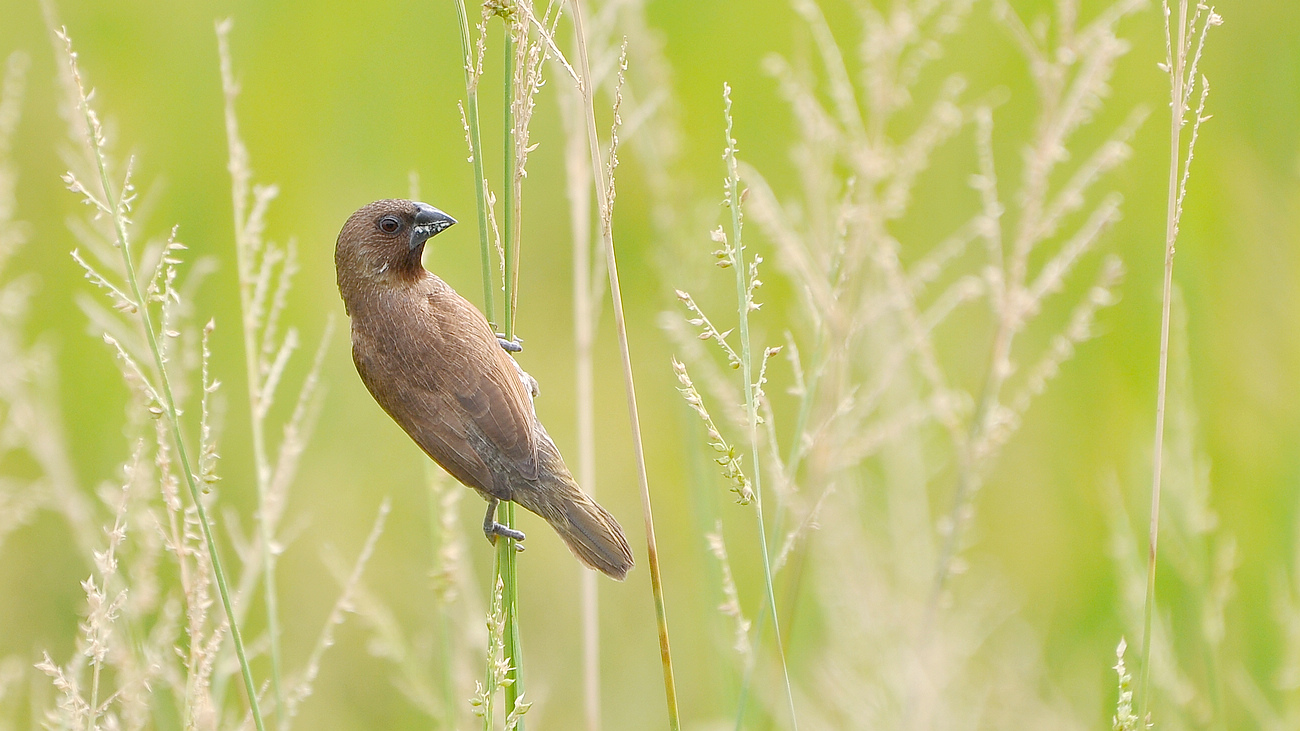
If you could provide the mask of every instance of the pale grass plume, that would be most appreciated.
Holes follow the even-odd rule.
[[[1140,4],[1121,0],[1080,24],[1073,2],[1057,2],[1055,19],[1026,24],[1002,1],[991,8],[1023,55],[1037,94],[1034,119],[1020,157],[1001,158],[993,143],[998,108],[986,96],[969,102],[967,79],[931,73],[976,4],[967,0],[893,3],[887,13],[867,4],[857,11],[862,28],[857,45],[840,44],[817,3],[799,0],[792,5],[812,36],[807,58],[770,58],[767,63],[792,111],[797,131],[792,157],[795,173],[778,183],[739,161],[731,174],[742,182],[726,200],[743,201],[795,297],[788,337],[789,369],[756,370],[792,386],[782,401],[763,398],[762,378],[741,385],[766,433],[752,463],[773,477],[774,526],[782,544],[773,570],[805,572],[774,605],[794,606],[801,591],[815,591],[824,626],[838,628],[828,637],[800,636],[821,672],[801,670],[795,704],[811,725],[941,728],[970,715],[969,695],[991,671],[1012,685],[1039,672],[1037,660],[1021,665],[1015,644],[973,641],[1008,613],[986,575],[962,581],[959,603],[950,577],[968,569],[963,555],[980,488],[1023,416],[1097,327],[1099,312],[1115,303],[1123,269],[1118,258],[1094,256],[1120,215],[1120,198],[1106,190],[1107,175],[1124,163],[1143,112],[1136,109],[1092,147],[1079,144],[1079,131],[1102,117],[1116,63],[1128,48],[1115,26]],[[957,223],[930,240],[898,233],[924,197],[923,178],[936,159],[958,145],[972,152],[971,197],[954,204]],[[748,356],[698,301],[714,301],[695,290],[686,315],[705,340],[728,346],[678,352],[692,373],[713,373]],[[1063,720],[1069,716],[1022,685],[999,706],[997,717]],[[973,352],[951,353],[947,329],[956,316],[982,318],[993,335]],[[737,724],[746,711],[748,683],[756,683],[754,706],[780,720],[779,675],[757,673],[743,688]],[[757,275],[746,262],[736,281],[742,319],[754,310]],[[735,266],[741,241],[715,232],[712,262]],[[1052,328],[1045,348],[1021,343],[1031,325]],[[1017,190],[999,182],[999,166],[1018,165]],[[1071,302],[1059,302],[1084,275],[1093,279]]]
[[[297,715],[301,704],[311,695],[320,670],[324,654],[335,642],[337,629],[345,620],[347,614],[355,613],[355,596],[358,592],[364,570],[384,529],[387,518],[391,510],[391,501],[386,498],[381,504],[369,534],[350,570],[345,573],[339,571],[341,562],[335,557],[327,558],[327,564],[331,565],[340,584],[340,592],[298,677],[292,681],[286,691],[286,703],[283,712],[285,726]]]
[[[546,61],[553,56],[567,69],[571,70],[552,40],[562,14],[562,3],[550,0],[541,16],[537,15],[530,0],[502,4],[499,10],[492,9],[493,3],[484,3],[483,14],[498,13],[507,23],[507,30],[514,42],[515,54],[511,71],[514,94],[509,105],[514,125],[511,136],[514,149],[514,177],[511,183],[516,187],[515,202],[521,201],[521,184],[526,175],[528,156],[540,144],[531,142],[530,126],[536,105],[536,98],[545,83],[543,69]]]
[[[31,229],[17,217],[18,170],[12,156],[24,102],[29,59],[17,51],[6,58],[3,85],[0,89],[0,364],[0,437],[0,459],[29,458],[39,468],[31,479],[6,474],[0,481],[0,548],[11,533],[31,523],[45,507],[56,511],[68,522],[69,534],[83,556],[102,546],[101,534],[92,514],[94,508],[77,483],[58,411],[52,354],[47,347],[28,343],[24,331],[36,287],[34,278],[11,271],[10,260],[27,244]]]
[[[184,510],[183,526],[173,531],[172,546],[184,566],[188,552],[181,545],[202,546],[190,556],[204,576],[183,589],[191,617],[190,628],[200,635],[225,633],[206,627],[206,593],[199,587],[215,574],[228,614],[231,606],[219,565],[195,466],[214,464],[216,456],[207,408],[211,385],[206,379],[206,348],[199,354],[200,328],[193,325],[192,298],[209,267],[194,266],[187,277],[181,277],[180,245],[174,231],[132,252],[136,224],[131,217],[136,198],[129,162],[119,187],[113,187],[105,129],[89,102],[67,34],[59,29],[53,36],[67,63],[61,70],[68,97],[65,113],[75,142],[83,152],[63,180],[93,211],[88,221],[72,227],[88,256],[77,258],[91,280],[109,291],[110,308],[87,297],[80,304],[118,357],[128,388],[138,396],[138,412],[128,427],[151,435],[153,458],[169,512]],[[134,646],[116,658],[118,688],[109,698],[123,697],[123,712],[147,718],[149,703],[125,702],[146,686],[153,671],[174,682],[174,695],[185,718],[213,717],[220,711],[208,696],[210,688],[160,661],[175,654],[152,644]],[[142,601],[131,608],[135,619],[159,612],[163,620],[155,628],[178,627],[176,606],[148,576],[165,541],[144,540],[135,561],[134,577],[144,589]],[[193,461],[181,435],[180,416],[194,380],[201,384],[199,460]],[[201,651],[203,640],[191,634],[191,672],[207,662]],[[99,715],[98,673],[92,671],[89,724]],[[190,507],[181,508],[175,484],[186,484],[191,497]],[[174,637],[161,631],[150,636],[153,643],[171,643]],[[142,462],[138,449],[132,473],[139,473]],[[201,365],[205,377],[194,378]],[[92,608],[101,603],[91,596]],[[103,659],[115,660],[113,652]]]
[[[1154,614],[1156,606],[1156,577],[1164,460],[1165,418],[1172,305],[1174,297],[1173,264],[1184,200],[1201,123],[1207,119],[1205,109],[1209,91],[1208,79],[1201,77],[1199,102],[1192,119],[1191,136],[1184,145],[1181,131],[1188,123],[1191,99],[1197,87],[1197,72],[1210,27],[1222,25],[1223,19],[1211,6],[1199,1],[1189,16],[1189,0],[1179,0],[1177,26],[1172,25],[1172,9],[1168,0],[1162,0],[1166,45],[1166,60],[1161,67],[1170,79],[1170,147],[1167,195],[1162,308],[1155,416],[1155,432],[1153,440],[1145,600],[1143,614],[1141,673],[1138,693],[1140,718],[1146,719],[1150,700]]]
[[[276,572],[278,557],[283,549],[278,533],[288,494],[319,408],[319,376],[333,328],[333,320],[328,321],[314,359],[299,388],[294,409],[280,427],[282,434],[278,446],[272,447],[267,432],[273,427],[268,418],[292,355],[301,343],[296,327],[281,328],[281,320],[298,266],[297,248],[292,238],[283,246],[265,238],[266,214],[279,189],[275,186],[254,184],[249,152],[240,136],[235,106],[239,93],[229,43],[233,22],[228,19],[215,24],[222,83],[234,228],[234,236],[251,432],[258,501],[255,551],[259,562],[268,629],[268,652],[271,663],[271,689],[280,729],[286,728],[302,696],[291,698],[282,677],[281,627]]]
[[[1118,697],[1115,714],[1112,718],[1112,731],[1139,731],[1140,725],[1132,704],[1132,676],[1128,673],[1124,659],[1127,644],[1125,639],[1121,638],[1116,651],[1117,661],[1114,668],[1118,677]]]
[[[1150,627],[1150,702],[1137,715],[1160,726],[1206,726],[1224,721],[1231,692],[1247,698],[1256,682],[1239,671],[1225,636],[1225,613],[1235,592],[1234,577],[1239,560],[1236,539],[1222,527],[1212,504],[1211,466],[1205,450],[1193,397],[1187,311],[1179,290],[1174,288],[1171,306],[1170,367],[1162,486],[1161,561],[1167,569],[1163,585],[1175,587],[1189,599],[1156,615]],[[1148,558],[1139,520],[1130,519],[1131,510],[1120,495],[1118,485],[1112,484],[1109,494],[1112,523],[1111,549],[1121,580],[1121,609],[1126,633],[1144,631]],[[1192,632],[1181,631],[1181,615],[1190,616]],[[1262,726],[1267,726],[1267,712],[1258,716]]]
[[[748,260],[743,236],[743,205],[748,192],[741,189],[738,143],[733,134],[731,87],[723,83],[723,107],[725,130],[723,207],[730,217],[730,236],[722,225],[711,233],[711,240],[721,246],[712,254],[716,267],[734,273],[736,293],[736,328],[721,333],[688,293],[677,289],[677,297],[694,317],[687,322],[702,329],[699,339],[713,341],[740,378],[739,390],[743,396],[744,412],[742,445],[747,440],[751,459],[749,476],[741,472],[737,453],[722,436],[708,413],[683,364],[674,357],[673,366],[682,385],[679,389],[686,401],[705,421],[710,447],[723,455],[715,458],[738,496],[738,503],[752,506],[757,529],[758,553],[761,557],[766,601],[761,611],[771,615],[778,665],[781,672],[789,722],[792,728],[798,728],[798,717],[778,615],[770,547],[766,535],[767,527],[763,509],[762,452],[774,453],[775,442],[771,438],[774,416],[763,404],[769,358],[780,352],[780,347],[764,347],[756,370],[754,363],[756,348],[750,340],[750,316],[762,308],[755,295],[762,282],[759,277],[760,255],[754,254]],[[745,686],[742,690],[736,725],[741,724],[750,676],[757,664],[749,661],[745,666]],[[778,480],[785,490],[794,489],[780,457],[776,456]],[[763,435],[769,437],[766,450],[758,428],[768,426]],[[739,344],[733,347],[727,340],[734,330]]]
[[[126,482],[120,490],[112,524],[105,529],[107,546],[93,553],[94,573],[80,583],[86,598],[86,615],[78,627],[77,656],[64,666],[55,665],[47,652],[37,668],[50,677],[61,695],[48,719],[72,727],[97,728],[103,718],[106,725],[116,725],[118,717],[113,707],[117,693],[101,697],[101,681],[111,650],[117,650],[113,643],[121,644],[114,631],[128,592],[120,581],[118,552],[125,540],[127,530],[126,517],[132,481],[141,467],[143,447],[142,443],[125,469]]]
[[[835,487],[833,483],[826,486],[822,493],[807,511],[797,526],[788,531],[772,564],[772,568],[775,573],[779,573],[784,568],[792,553],[810,538],[812,533],[820,529],[819,516],[828,499],[834,492]]]
[[[482,718],[484,731],[494,730],[495,697],[497,693],[514,683],[510,658],[505,653],[504,637],[506,632],[503,602],[504,583],[498,576],[493,592],[486,623],[488,634],[488,646],[484,681],[475,681],[475,692],[469,702],[474,714]],[[516,721],[527,709],[527,704],[521,709],[517,704],[507,715]],[[521,694],[516,703],[522,702]]]
[[[289,487],[318,409],[324,346],[319,347],[284,423],[278,447],[259,454],[255,469],[262,492],[257,516],[266,530],[253,539],[241,536],[237,514],[226,511],[227,537],[236,557],[233,589],[222,566],[210,511],[221,475],[219,441],[224,403],[209,344],[216,322],[197,317],[198,288],[215,268],[209,259],[187,266],[176,228],[152,238],[135,218],[137,199],[131,160],[119,169],[110,156],[110,135],[92,105],[67,34],[60,28],[51,34],[64,63],[59,70],[67,96],[63,110],[75,148],[64,182],[87,205],[87,215],[69,225],[79,244],[72,258],[101,297],[79,296],[79,304],[115,359],[131,397],[124,429],[133,447],[120,489],[100,489],[100,505],[68,498],[77,491],[69,465],[54,465],[67,454],[58,440],[40,443],[36,463],[49,466],[41,500],[67,517],[94,573],[83,583],[87,604],[76,654],[63,665],[47,654],[39,666],[55,684],[55,706],[47,711],[51,724],[90,728],[146,728],[163,718],[180,720],[186,728],[264,727],[246,651],[238,629],[255,591],[268,580],[267,559],[281,550],[274,536]],[[298,341],[295,330],[281,323],[297,261],[292,245],[280,247],[263,239],[265,213],[274,191],[250,186],[247,157],[228,106],[239,244],[250,257],[239,270],[250,368],[250,412],[257,427],[266,422]],[[297,684],[277,707],[284,728],[307,695],[379,534],[377,525]],[[0,390],[0,399],[19,406],[7,412],[25,419],[52,406],[47,396],[28,387],[26,392]],[[10,131],[12,79],[0,104],[0,133]],[[228,105],[234,102],[234,85],[225,46],[226,25],[221,36]],[[256,638],[249,649],[275,653],[275,638]],[[0,348],[10,348],[8,318],[0,319]],[[226,687],[243,680],[248,709]],[[32,439],[43,438],[43,429],[30,429]],[[57,434],[56,415],[48,428]],[[218,598],[223,610],[211,611]]]
[[[470,692],[469,681],[482,657],[478,649],[485,641],[482,618],[484,613],[471,567],[465,557],[469,547],[460,525],[460,503],[465,491],[437,468],[429,466],[429,511],[433,542],[429,575],[432,606],[436,611],[426,613],[428,625],[412,630],[405,628],[385,602],[358,579],[350,590],[349,611],[355,612],[368,633],[368,653],[388,662],[393,668],[392,684],[407,702],[446,728],[463,728],[467,722],[463,698]],[[326,561],[340,584],[348,582],[347,569],[339,560]]]
[[[717,610],[733,620],[735,627],[735,637],[733,648],[740,656],[743,663],[747,666],[753,662],[753,648],[750,636],[752,622],[746,619],[740,601],[737,588],[734,580],[723,534],[721,521],[718,521],[713,532],[706,535],[710,550],[718,561],[722,572],[722,585],[724,600]]]
[[[741,466],[742,457],[735,446],[727,441],[713,421],[691,379],[686,367],[674,357],[672,363],[680,384],[678,389],[686,403],[698,414],[705,426],[709,445],[717,455],[713,459],[721,468],[723,477],[730,483],[730,490],[736,495],[737,504],[748,505],[754,498],[754,493],[749,480],[745,475]]]

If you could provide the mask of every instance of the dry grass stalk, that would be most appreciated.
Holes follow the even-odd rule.
[[[276,534],[305,443],[309,438],[319,400],[317,385],[333,322],[327,326],[312,367],[305,376],[289,420],[282,425],[282,440],[273,453],[267,439],[268,417],[290,358],[299,345],[298,329],[289,327],[280,333],[280,322],[298,265],[295,242],[282,246],[264,239],[266,210],[279,192],[276,186],[253,185],[249,154],[239,134],[235,105],[239,90],[229,49],[230,19],[216,25],[225,109],[225,117],[231,179],[235,239],[252,441],[258,498],[257,521],[257,548],[266,607],[272,692],[276,705],[279,728],[286,728],[288,701],[282,680],[281,634],[275,565],[282,548]]]
[[[1206,120],[1205,105],[1209,90],[1208,79],[1200,78],[1201,95],[1194,115],[1189,104],[1197,87],[1197,70],[1209,28],[1222,24],[1222,18],[1208,5],[1198,1],[1190,17],[1188,0],[1180,0],[1177,29],[1171,29],[1171,6],[1166,0],[1162,4],[1165,19],[1166,59],[1162,68],[1169,75],[1171,120],[1168,194],[1167,203],[1163,293],[1152,475],[1151,504],[1149,519],[1147,572],[1141,673],[1139,685],[1139,718],[1146,720],[1149,700],[1153,616],[1156,601],[1155,592],[1156,565],[1160,519],[1166,391],[1173,277],[1173,263],[1180,219],[1196,143],[1201,123]],[[1181,133],[1188,120],[1192,114],[1192,130],[1185,154]]]
[[[1014,199],[999,186],[992,106],[962,101],[967,83],[958,76],[921,86],[946,37],[959,31],[973,4],[968,0],[894,3],[887,13],[865,4],[858,9],[863,29],[856,55],[842,51],[818,5],[796,0],[793,6],[810,31],[816,68],[774,57],[768,63],[793,111],[800,135],[794,153],[799,193],[778,190],[753,168],[740,166],[748,213],[774,245],[777,262],[798,298],[791,351],[796,409],[790,416],[760,403],[766,437],[758,460],[778,485],[774,525],[824,523],[828,529],[781,555],[781,566],[804,566],[800,555],[809,551],[824,625],[857,642],[830,641],[815,651],[820,668],[811,723],[930,728],[964,717],[964,689],[1002,656],[967,639],[1004,614],[976,584],[962,587],[975,595],[953,608],[948,577],[964,569],[961,554],[979,488],[1028,408],[1093,330],[1098,311],[1112,303],[1122,272],[1118,258],[1107,258],[1045,350],[1029,353],[1018,338],[1030,325],[1062,310],[1051,300],[1066,288],[1119,215],[1119,198],[1097,192],[1105,175],[1124,161],[1142,113],[1136,111],[1091,151],[1077,150],[1076,133],[1099,115],[1115,65],[1128,46],[1116,35],[1116,24],[1141,3],[1121,0],[1080,26],[1072,1],[1058,2],[1055,29],[1036,23],[1032,32],[1004,2],[995,2],[994,11],[1025,56],[1038,93],[1038,120],[1027,143]],[[911,212],[920,175],[967,130],[975,140],[974,206],[950,233],[929,244],[899,239],[894,226]],[[992,329],[979,391],[968,391],[970,356],[952,360],[937,344],[954,312],[980,306]],[[725,348],[700,360],[698,347],[685,360],[693,372],[721,374],[713,360],[735,361]],[[690,316],[705,338],[725,341],[727,335],[694,307]],[[855,687],[880,689],[865,716]],[[805,495],[800,485],[836,485],[834,495]],[[946,518],[930,514],[933,497],[952,500]],[[803,583],[796,570],[789,580],[791,605]],[[757,696],[772,714],[781,706],[768,693]],[[1047,710],[1020,692],[1021,709]],[[728,392],[700,378],[709,394]],[[905,125],[898,112],[919,106]],[[865,512],[867,503],[883,510],[879,517]],[[857,607],[854,619],[835,609]]]
[[[644,17],[644,2],[616,0],[591,4],[585,40],[593,63],[589,81],[593,95],[608,99],[616,118],[607,139],[598,139],[598,148],[610,150],[606,171],[610,183],[605,192],[608,201],[614,197],[612,168],[615,146],[628,143],[641,150],[655,191],[671,188],[663,172],[664,158],[654,150],[670,125],[645,123],[658,114],[669,91],[663,75],[648,78],[666,66]],[[586,134],[582,82],[571,65],[561,57],[555,61],[580,84],[561,86],[561,116],[565,137],[565,168],[573,243],[576,402],[578,425],[577,478],[588,492],[595,492],[594,389],[592,358],[596,327],[607,284],[599,258],[604,252],[592,246],[594,222],[592,208],[594,181]],[[584,706],[588,731],[601,729],[598,606],[597,577],[584,571],[581,579],[584,658]],[[642,103],[636,90],[643,81],[652,92],[649,103]],[[630,48],[636,49],[637,66],[630,70],[625,60]],[[602,214],[599,226],[606,223]],[[576,39],[573,57],[577,57]]]
[[[670,730],[677,731],[680,723],[667,622],[644,450],[632,367],[613,236],[613,171],[616,164],[617,141],[615,135],[611,137],[608,161],[603,161],[595,116],[594,88],[588,30],[584,26],[583,8],[580,0],[572,0],[571,4],[583,101],[582,105],[586,123],[589,156],[597,198],[601,240],[609,280],[611,301],[623,368],[623,378],[633,441],[633,452],[637,468],[647,544],[648,560]],[[620,71],[626,70],[626,44],[621,49],[619,65]],[[615,130],[619,123],[617,110],[621,102],[617,91],[615,97]],[[620,81],[615,89],[623,87]]]
[[[47,717],[52,725],[91,728],[146,728],[163,718],[180,718],[187,728],[208,729],[262,724],[245,652],[236,629],[261,576],[272,541],[243,540],[232,515],[230,538],[242,565],[236,593],[225,582],[208,507],[219,478],[220,385],[210,370],[209,338],[215,323],[197,324],[194,304],[198,286],[214,268],[208,260],[184,268],[176,229],[137,246],[141,228],[133,218],[136,195],[128,162],[117,185],[103,124],[89,103],[66,32],[51,31],[68,63],[61,69],[72,141],[85,154],[71,157],[65,182],[90,207],[90,216],[71,225],[81,244],[72,257],[107,301],[81,296],[80,304],[115,356],[131,398],[126,429],[132,448],[121,488],[100,490],[100,504],[79,505],[61,493],[75,494],[70,462],[49,470],[42,501],[66,515],[75,529],[104,520],[105,528],[76,536],[95,572],[83,584],[88,603],[77,653],[62,666],[47,655],[39,667],[53,680],[58,696]],[[256,243],[260,275],[245,279],[257,329],[244,335],[255,347],[260,376],[251,407],[255,420],[264,420],[295,343],[294,334],[278,335],[279,321],[289,290],[292,254],[261,242],[261,219],[270,196],[259,193],[251,210],[243,209],[241,236]],[[282,514],[285,494],[314,416],[322,349],[305,379],[276,454],[257,465],[268,494],[258,511],[273,527]],[[306,694],[350,594],[347,587],[304,674],[308,681],[295,686],[283,727]],[[52,408],[29,388],[21,400],[7,401],[9,393],[0,388],[0,402],[19,406],[7,415],[29,418],[34,408]],[[235,674],[243,675],[251,714],[231,709],[225,691]],[[41,445],[36,463],[63,458],[60,441]],[[0,132],[7,141],[13,106],[0,100]],[[246,171],[246,155],[235,137],[231,172]],[[8,318],[0,319],[0,347],[8,347]],[[182,438],[187,425],[198,428],[194,445]],[[197,418],[180,419],[187,405],[196,403]],[[210,612],[217,595],[222,599],[224,614]],[[221,659],[233,646],[238,663]],[[175,709],[160,706],[159,697],[171,698]],[[370,555],[377,528],[361,557]],[[43,430],[29,429],[29,437],[41,437]],[[12,72],[4,101],[14,88]],[[48,426],[57,434],[57,417]]]
[[[1140,521],[1133,521],[1116,481],[1109,490],[1112,552],[1121,580],[1122,615],[1127,633],[1150,631],[1150,703],[1143,709],[1138,695],[1138,717],[1162,726],[1211,727],[1226,721],[1230,687],[1234,686],[1239,696],[1248,698],[1255,692],[1254,680],[1234,670],[1234,662],[1225,645],[1225,611],[1233,593],[1234,574],[1239,561],[1235,539],[1222,528],[1211,504],[1210,464],[1201,443],[1201,429],[1195,413],[1190,367],[1186,307],[1176,287],[1171,298],[1170,371],[1168,385],[1167,438],[1164,455],[1161,560],[1173,571],[1161,582],[1187,598],[1176,607],[1156,615],[1148,629],[1145,620],[1148,556],[1142,549]],[[1266,705],[1255,712],[1262,727],[1267,727],[1274,714]]]
[[[436,616],[430,616],[430,625],[408,633],[382,599],[373,594],[361,580],[350,581],[348,568],[331,556],[326,562],[341,585],[350,585],[349,610],[357,614],[370,633],[368,648],[372,655],[390,662],[395,670],[393,685],[415,707],[446,728],[464,728],[468,722],[463,712],[467,706],[461,699],[470,696],[469,678],[473,676],[473,666],[483,658],[474,648],[483,646],[487,636],[482,631],[484,613],[471,567],[464,558],[469,548],[460,527],[459,503],[466,492],[436,467],[429,466],[430,532],[435,538],[430,574],[432,601],[437,609]],[[431,673],[430,655],[438,654],[439,674]]]
[[[111,182],[105,130],[84,88],[69,37],[62,29],[52,31],[67,63],[64,79],[69,98],[74,138],[85,153],[83,160],[91,175],[69,171],[64,177],[65,184],[96,212],[89,228],[92,232],[96,222],[103,222],[97,237],[87,236],[84,242],[95,258],[90,261],[76,257],[86,271],[87,278],[108,291],[113,308],[122,319],[94,304],[89,307],[93,318],[109,326],[103,338],[116,351],[128,382],[145,395],[148,414],[166,421],[180,470],[197,513],[210,563],[227,617],[234,618],[233,604],[202,497],[196,470],[182,434],[180,402],[187,396],[179,368],[167,369],[168,362],[184,364],[185,345],[194,346],[192,330],[184,339],[179,320],[189,310],[178,281],[179,252],[186,248],[175,240],[175,230],[162,244],[144,248],[137,266],[131,247],[132,208],[136,199],[129,161],[119,187]],[[247,700],[259,731],[264,728],[249,664],[237,623],[231,625],[231,634],[242,671]],[[106,275],[100,266],[111,266]],[[201,443],[198,454],[207,451]]]
[[[750,636],[751,622],[745,618],[729,561],[723,534],[721,521],[718,521],[714,531],[706,536],[709,547],[722,568],[722,585],[724,597],[723,603],[718,607],[719,611],[733,620],[735,624],[735,639],[733,647],[747,667],[753,662],[753,648]]]

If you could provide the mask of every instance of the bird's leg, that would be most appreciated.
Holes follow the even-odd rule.
[[[525,540],[525,534],[519,530],[514,530],[496,522],[496,511],[500,501],[496,498],[489,498],[486,514],[484,519],[483,528],[485,536],[491,545],[495,545],[498,534],[517,541],[516,545],[517,551],[523,551],[524,547],[520,542]]]
[[[516,337],[512,339],[507,339],[503,333],[496,333],[498,341],[501,347],[508,352],[515,353],[522,352],[523,348],[522,343],[522,339]]]

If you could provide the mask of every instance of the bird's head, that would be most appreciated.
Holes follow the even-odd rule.
[[[341,288],[345,277],[373,281],[417,273],[421,270],[421,255],[427,239],[456,223],[452,217],[425,203],[398,199],[387,199],[371,203],[354,212],[341,229],[337,242],[335,255],[337,272]]]

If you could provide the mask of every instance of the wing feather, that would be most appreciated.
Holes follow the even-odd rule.
[[[532,481],[538,478],[538,449],[531,398],[512,359],[499,346],[493,331],[476,308],[438,280],[425,297],[415,300],[420,311],[399,318],[406,327],[353,328],[354,359],[359,375],[376,400],[428,455],[461,482],[502,499],[510,499],[508,479],[494,479],[494,470],[505,467]],[[359,348],[358,338],[371,341]]]

